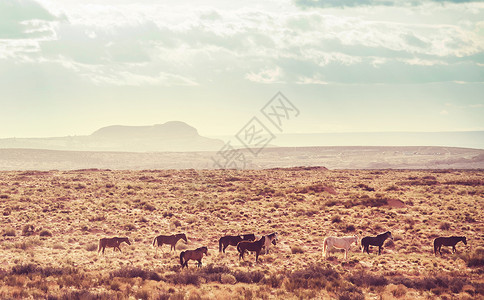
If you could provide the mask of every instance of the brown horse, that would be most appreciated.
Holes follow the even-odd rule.
[[[437,254],[438,251],[442,257],[441,248],[443,246],[452,246],[452,253],[456,253],[456,249],[455,247],[458,242],[461,241],[466,245],[467,245],[466,237],[464,236],[453,236],[449,237],[439,237],[434,240],[434,255],[438,255]]]
[[[244,234],[246,235],[228,236],[224,236],[219,239],[219,252],[221,252],[225,253],[225,249],[230,245],[233,246],[237,246],[238,243],[242,241],[254,241],[255,239],[255,235],[253,234]]]
[[[238,243],[237,248],[237,249],[239,253],[239,260],[244,258],[244,254],[246,251],[255,252],[256,252],[256,262],[258,261],[258,257],[261,251],[264,246],[265,240],[265,236],[261,237],[258,241],[242,241]]]
[[[104,254],[105,248],[108,247],[113,247],[114,251],[118,250],[122,252],[119,246],[122,242],[126,242],[128,245],[132,245],[127,237],[114,237],[112,238],[101,238],[99,241],[98,253],[102,250],[102,254]]]
[[[368,236],[361,239],[362,253],[367,252],[369,255],[369,247],[370,245],[374,246],[378,246],[379,248],[378,254],[380,255],[381,253],[382,248],[383,244],[387,238],[393,239],[393,238],[390,231],[378,235],[374,237]]]
[[[157,247],[156,248],[155,253],[156,256],[157,248],[162,246],[163,244],[167,244],[171,245],[170,251],[170,253],[172,249],[175,250],[175,246],[177,242],[181,239],[183,239],[187,244],[187,238],[186,236],[183,232],[182,234],[178,234],[169,236],[164,235],[160,235],[154,238],[153,242],[153,246]],[[154,245],[157,243],[157,246]]]
[[[203,254],[208,255],[208,248],[206,247],[201,247],[194,250],[190,250],[182,251],[180,254],[180,263],[183,270],[183,266],[188,268],[188,261],[190,260],[194,260],[198,261],[197,265],[199,266],[197,267],[201,267],[202,263]]]

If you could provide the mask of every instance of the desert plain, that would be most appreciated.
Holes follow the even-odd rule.
[[[91,169],[68,171],[0,171],[0,216],[1,220],[0,255],[0,298],[5,299],[396,299],[479,299],[484,297],[484,170],[329,170],[323,167],[293,167],[256,170],[140,170],[134,171]],[[221,236],[254,233],[257,237],[277,231],[280,238],[256,264],[253,253],[240,261],[235,246],[228,247],[225,254],[219,253],[218,241]],[[358,245],[352,244],[346,261],[341,250],[333,250],[327,259],[321,254],[324,237],[358,235]],[[391,230],[394,239],[385,242],[381,256],[373,246],[370,255],[361,252],[359,242],[363,236],[372,236]],[[181,270],[179,259],[180,251],[197,248],[206,245],[209,250],[200,269],[190,260],[188,269]],[[432,243],[437,236],[467,236],[467,245],[458,242],[455,255],[449,247],[443,247],[441,256],[434,256]],[[178,242],[176,251],[170,251],[168,244],[156,250],[152,244],[155,235],[185,233],[189,243]],[[103,256],[98,253],[98,242],[101,237],[128,237],[132,245],[121,244],[121,252],[108,248]]]

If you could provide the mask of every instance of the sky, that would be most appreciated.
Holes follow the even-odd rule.
[[[235,134],[254,117],[265,120],[260,109],[280,91],[300,112],[284,124],[283,133],[415,131],[423,132],[484,130],[484,1],[389,0],[289,0],[246,1],[74,0],[0,0],[0,138],[87,135],[104,126],[113,125],[152,125],[174,120],[185,121],[206,136]]]

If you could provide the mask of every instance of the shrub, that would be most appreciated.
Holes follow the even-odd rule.
[[[375,275],[368,273],[364,271],[359,271],[349,276],[348,279],[350,282],[358,286],[365,286],[369,287],[374,286],[385,286],[388,284],[388,280],[383,276],[379,275]]]
[[[340,216],[339,215],[335,215],[331,218],[331,222],[334,223],[340,223],[342,221]]]
[[[463,253],[459,255],[461,259],[463,259],[466,263],[468,267],[483,267],[484,265],[484,248],[480,247],[478,247],[471,254]]]
[[[240,271],[236,271],[234,274],[234,275],[238,282],[247,283],[257,283],[261,281],[264,277],[264,275],[261,271],[249,272]]]
[[[5,228],[2,235],[5,236],[16,236],[16,232],[14,228],[10,227],[6,227],[8,228]]]
[[[33,234],[34,234],[34,226],[30,224],[27,224],[23,226],[22,231],[22,235],[25,236],[29,236]]]
[[[112,278],[116,277],[129,278],[134,278],[138,277],[143,279],[146,280],[152,280],[159,281],[162,279],[161,278],[156,272],[152,271],[147,271],[140,268],[134,267],[127,267],[116,270],[110,273],[110,277]]]
[[[442,222],[439,227],[442,230],[449,230],[451,227],[450,223],[446,222]]]
[[[52,233],[50,231],[46,230],[42,230],[39,234],[40,236],[45,237],[51,237],[52,235]]]
[[[273,288],[278,288],[281,286],[284,279],[285,278],[284,275],[280,274],[281,275],[275,274],[269,274],[271,275],[266,278],[264,278],[263,283],[264,283],[272,287]]]
[[[233,275],[223,273],[225,274],[221,274],[220,281],[223,284],[235,284],[237,280],[236,279]]]
[[[311,265],[301,270],[297,270],[291,273],[287,277],[287,281],[285,282],[285,286],[288,291],[292,291],[296,290],[300,288],[307,289],[322,289],[330,282],[337,281],[340,277],[339,273],[329,266],[323,267],[319,265]]]
[[[364,295],[361,290],[351,285],[341,289],[343,290],[338,293],[338,300],[363,300],[365,299]]]
[[[124,228],[127,231],[132,231],[137,229],[135,225],[131,223],[129,223],[125,225]]]
[[[37,270],[37,266],[34,264],[23,264],[19,265],[16,265],[12,267],[12,269],[11,274],[18,275],[27,275],[33,273],[35,273]]]
[[[85,249],[88,251],[93,252],[91,251],[96,251],[98,248],[98,244],[94,243],[89,243],[91,244],[86,245]]]
[[[189,271],[185,271],[187,272],[180,272],[168,275],[166,278],[167,281],[176,284],[188,285],[191,284],[197,286],[200,284],[200,277],[198,273],[196,273]]]
[[[300,246],[292,246],[291,249],[291,253],[293,254],[304,253],[304,249]]]
[[[354,225],[346,225],[348,226],[344,227],[343,231],[346,233],[354,232],[356,229]]]

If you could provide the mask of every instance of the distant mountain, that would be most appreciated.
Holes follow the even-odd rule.
[[[195,128],[183,122],[177,121],[172,121],[162,124],[158,124],[151,126],[127,126],[117,125],[104,127],[87,136],[76,136],[45,138],[16,138],[0,139],[0,148],[18,148],[79,151],[114,151],[147,152],[178,151],[182,152],[199,151],[215,151],[220,149],[224,145],[221,140],[200,136]]]

